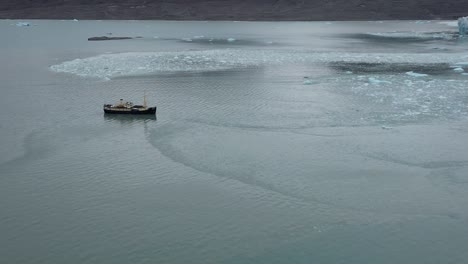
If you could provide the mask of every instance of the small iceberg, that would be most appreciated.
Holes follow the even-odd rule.
[[[22,27],[28,27],[32,25],[28,22],[19,22],[15,24],[17,25],[15,26]]]
[[[458,19],[459,36],[462,37],[466,36],[468,33],[468,17],[462,17]]]
[[[424,77],[428,76],[428,74],[418,73],[411,71],[405,73],[408,75],[414,77]]]
[[[452,70],[459,73],[465,72],[464,71],[464,69],[460,67],[457,67]]]
[[[310,81],[309,77],[304,77],[303,80],[303,84],[306,85],[312,85],[313,84],[311,80]]]
[[[373,77],[369,77],[368,79],[368,83],[373,84],[391,84],[391,82],[382,80],[379,80]]]
[[[228,38],[227,41],[229,42],[233,42],[237,40],[234,38]]]

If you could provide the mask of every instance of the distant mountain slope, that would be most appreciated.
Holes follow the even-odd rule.
[[[93,0],[0,0],[0,18],[18,18],[79,19],[156,19],[179,20],[376,20],[399,19],[451,19],[468,15],[468,0],[314,0],[240,0],[236,1],[224,0]]]

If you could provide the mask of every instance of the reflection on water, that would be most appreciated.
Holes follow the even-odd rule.
[[[156,115],[136,115],[116,114],[108,114],[104,113],[104,120],[107,122],[118,122],[122,124],[137,123],[145,123],[153,121],[156,121],[157,119]]]

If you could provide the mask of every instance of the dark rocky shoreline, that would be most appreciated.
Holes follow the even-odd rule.
[[[103,19],[158,20],[210,20],[283,21],[344,20],[385,20],[408,19],[454,19],[468,14],[468,2],[464,0],[452,0],[448,1],[434,0],[340,0],[241,0],[237,1],[221,0],[111,0],[44,0],[40,1],[26,0],[0,0],[0,19]]]

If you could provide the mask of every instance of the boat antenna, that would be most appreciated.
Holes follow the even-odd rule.
[[[146,96],[146,91],[144,91],[144,100],[143,105],[146,109],[147,105]]]

